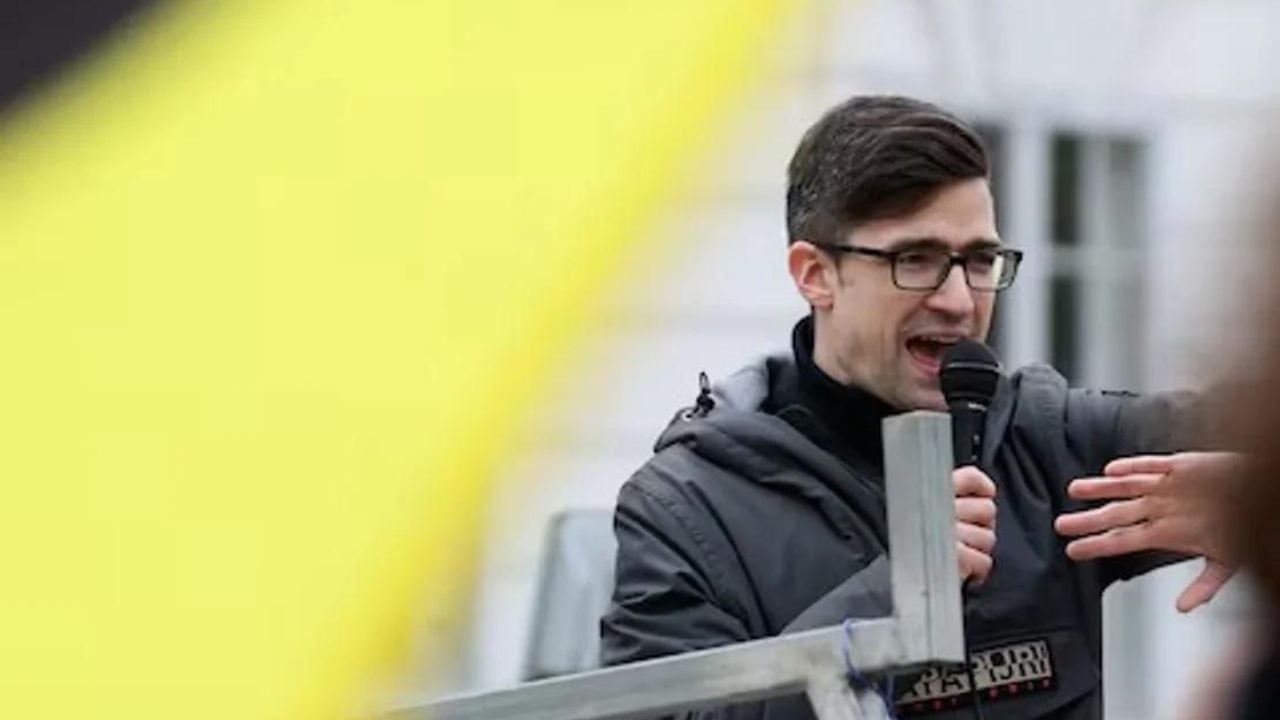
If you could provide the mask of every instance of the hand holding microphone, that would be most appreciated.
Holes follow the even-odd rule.
[[[963,340],[950,347],[943,357],[939,374],[942,390],[952,417],[953,440],[956,468],[952,475],[955,491],[957,551],[962,584],[973,586],[982,584],[991,572],[993,562],[991,557],[996,539],[996,485],[979,467],[982,457],[986,413],[999,381],[1000,366],[991,350],[981,343],[971,340]]]
[[[995,485],[981,470],[971,465],[954,470],[952,477],[955,488],[955,516],[958,560],[962,584],[974,586],[981,585],[991,572],[993,563],[991,555],[996,541],[995,526],[996,522]]]

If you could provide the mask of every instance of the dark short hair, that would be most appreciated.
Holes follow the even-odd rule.
[[[906,215],[921,207],[943,186],[968,179],[989,177],[989,162],[983,143],[975,131],[952,114],[932,104],[911,98],[892,96],[856,96],[829,110],[803,137],[789,165],[786,215],[789,243],[802,239],[830,243],[863,222]]]

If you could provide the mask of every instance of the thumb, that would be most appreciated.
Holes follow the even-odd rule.
[[[1204,567],[1196,578],[1181,592],[1176,602],[1176,607],[1179,612],[1186,613],[1207,602],[1213,598],[1221,587],[1231,578],[1235,569],[1217,561],[1206,558]]]

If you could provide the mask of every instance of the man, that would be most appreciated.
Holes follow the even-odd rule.
[[[619,543],[613,603],[601,622],[603,660],[615,664],[890,614],[880,423],[886,415],[916,409],[945,410],[937,376],[941,354],[960,338],[986,338],[997,292],[1013,283],[1021,253],[1004,245],[995,225],[986,152],[972,129],[936,106],[903,97],[857,97],[829,111],[803,138],[788,169],[788,271],[813,311],[794,328],[791,354],[766,358],[702,393],[662,434],[653,457],[620,491],[614,525]],[[1198,512],[1185,491],[1189,455],[1139,458],[1107,466],[1114,459],[1184,447],[1191,425],[1187,395],[1140,396],[1070,390],[1053,369],[1034,365],[1002,379],[989,414],[983,463],[954,471],[959,570],[966,584],[966,634],[976,662],[994,664],[1029,653],[1046,661],[1044,673],[981,689],[984,718],[1095,718],[1101,715],[1101,594],[1108,585],[1176,558],[1150,549],[1213,555],[1188,528]],[[938,718],[973,717],[968,694],[920,681],[904,683],[896,701],[901,712],[926,710]],[[704,718],[812,718],[801,696],[694,714]],[[1216,561],[1178,603],[1185,608],[1208,599],[1230,572]],[[1114,500],[1088,511],[1084,500]],[[1084,536],[1068,546],[1062,535]]]

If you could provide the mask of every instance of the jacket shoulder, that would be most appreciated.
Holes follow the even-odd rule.
[[[1185,437],[1193,433],[1183,430],[1195,417],[1188,393],[1156,393],[1144,395],[1126,391],[1071,388],[1061,374],[1047,365],[1037,364],[1020,369],[1010,380],[1015,389],[1011,422],[1017,435],[1034,443],[1038,453],[1045,453],[1057,463],[1065,463],[1075,472],[1099,473],[1105,463],[1119,456],[1150,452],[1168,452],[1185,444]]]
[[[1010,378],[1011,395],[1009,411],[1011,423],[1021,436],[1043,439],[1047,436],[1058,437],[1065,435],[1066,409],[1069,390],[1067,381],[1057,370],[1045,364],[1031,364],[1017,370]]]
[[[690,486],[700,485],[708,481],[711,475],[725,471],[683,443],[673,443],[656,450],[628,479],[622,486],[623,491],[636,492],[672,499],[686,494]]]
[[[645,577],[656,571],[666,576],[678,575],[698,586],[697,595],[706,598],[742,617],[749,615],[741,602],[741,590],[745,581],[736,562],[732,544],[725,535],[727,529],[715,519],[726,513],[733,515],[736,505],[725,506],[723,493],[716,493],[715,484],[723,484],[725,470],[717,467],[682,445],[674,445],[657,452],[620,487],[614,517],[614,530],[618,545],[617,569],[623,575],[617,579],[620,587],[637,571]]]

